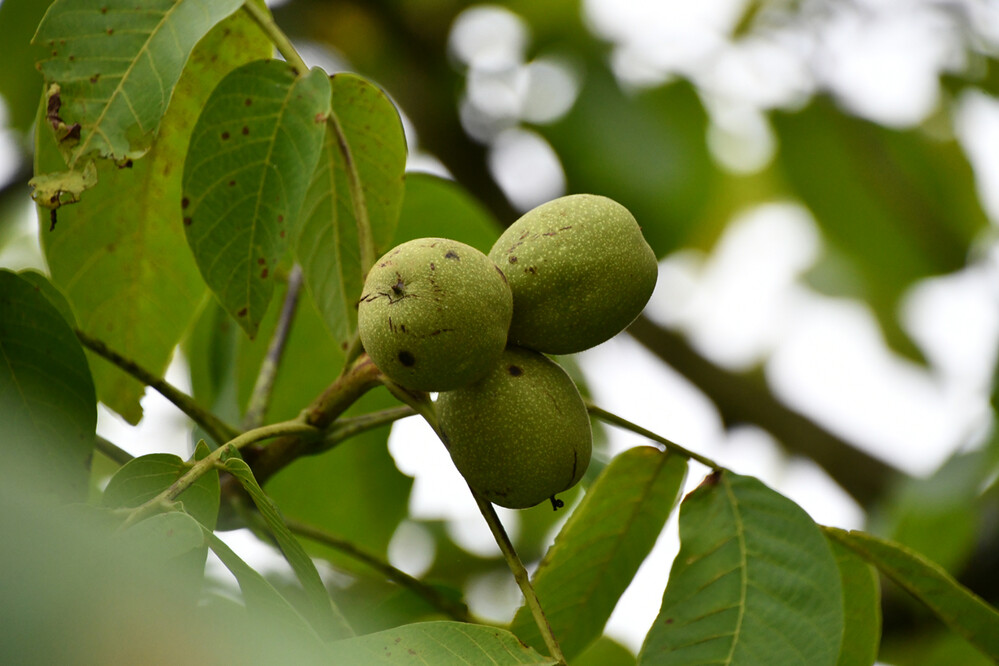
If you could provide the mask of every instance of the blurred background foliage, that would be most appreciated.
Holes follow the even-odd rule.
[[[272,12],[312,64],[360,73],[383,88],[403,113],[412,170],[432,173],[410,175],[396,242],[433,231],[487,249],[500,228],[534,205],[564,193],[593,192],[613,197],[633,211],[664,267],[660,290],[648,312],[629,330],[632,338],[710,399],[726,427],[756,426],[770,433],[787,455],[811,458],[864,510],[873,529],[922,550],[991,602],[999,602],[999,502],[994,382],[999,294],[995,224],[999,205],[999,8],[976,0],[717,0],[702,3],[554,0],[483,5],[452,0],[293,0],[272,4]],[[790,278],[798,289],[817,298],[848,299],[877,323],[885,357],[937,386],[953,380],[953,369],[910,321],[908,304],[918,290],[941,279],[977,279],[979,316],[953,322],[972,336],[976,355],[959,368],[965,418],[947,434],[951,454],[937,471],[918,474],[869,443],[877,437],[810,407],[777,380],[777,341],[751,345],[746,353],[725,353],[687,314],[722,306],[695,302],[705,294],[682,287],[705,273],[745,217],[775,204],[794,210],[796,225],[767,227],[753,265],[770,263],[767,250],[792,245],[802,257]],[[313,459],[302,459],[274,478],[268,489],[288,516],[319,526],[385,558],[399,530],[434,545],[424,578],[446,591],[489,586],[506,573],[502,559],[463,548],[446,521],[406,518],[412,480],[392,462],[386,427]],[[18,267],[37,242],[23,223],[31,161],[30,129],[42,86],[28,42],[47,3],[7,0],[0,4],[0,42],[7,45],[0,87],[6,107],[5,150],[16,156],[0,177],[0,264]],[[206,307],[184,343],[196,397],[234,422],[245,406],[269,333],[248,342],[215,307]],[[300,309],[269,418],[291,417],[335,376],[343,357],[308,304]],[[942,636],[901,594],[886,594],[884,658],[899,664],[966,663],[964,645]],[[380,601],[366,621],[372,630],[428,615],[428,607],[318,544],[315,549],[345,574],[342,594]],[[526,561],[541,558],[558,517],[544,506],[520,513],[518,545]],[[364,412],[391,404],[388,395],[377,390],[355,408]],[[599,643],[593,649],[626,664],[616,646]],[[780,340],[795,322],[770,322]],[[962,337],[952,331],[943,344],[960,348]],[[274,327],[276,303],[261,328]]]

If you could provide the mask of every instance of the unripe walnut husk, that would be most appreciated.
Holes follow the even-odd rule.
[[[573,381],[561,367],[543,355],[528,349],[509,347],[487,376],[474,384],[438,395],[436,408],[442,435],[455,465],[472,488],[495,504],[509,508],[528,508],[576,485],[586,471],[592,453],[592,433],[587,410]]]
[[[364,348],[378,368],[393,381],[409,389],[424,391],[446,391],[466,385],[485,375],[503,352],[512,314],[512,295],[505,277],[492,260],[475,248],[457,241],[438,238],[422,238],[400,244],[378,260],[368,273],[358,308],[358,331]]]
[[[489,255],[505,273],[513,292],[514,314],[510,329],[510,343],[550,354],[575,353],[600,344],[623,330],[641,313],[653,292],[658,274],[657,260],[635,219],[625,207],[606,197],[588,194],[578,194],[558,198],[528,211],[505,231],[494,245]]]

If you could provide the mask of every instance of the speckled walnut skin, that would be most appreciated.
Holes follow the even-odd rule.
[[[422,238],[401,244],[381,257],[369,271],[358,307],[358,329],[362,344],[377,367],[392,380],[409,389],[425,391],[446,391],[471,383],[489,371],[504,349],[512,313],[512,295],[504,275],[488,257],[473,247],[450,239]]]
[[[592,434],[587,410],[575,385],[563,369],[540,353],[511,346],[482,380],[460,389],[439,394],[436,404],[439,424],[454,463],[473,489],[495,504],[509,508],[527,508],[540,503],[574,486],[587,470],[592,450]]]
[[[514,313],[510,331],[510,343],[550,354],[563,354],[579,352],[606,341],[627,327],[643,310],[655,287],[658,271],[656,257],[644,238],[636,221],[627,209],[609,198],[596,195],[579,194],[562,197],[541,205],[526,213],[505,231],[494,245],[489,256],[505,272],[513,293]]]

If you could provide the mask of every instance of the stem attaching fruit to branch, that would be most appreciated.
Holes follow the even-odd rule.
[[[529,608],[551,656],[561,664],[567,663],[547,619],[526,570],[492,504],[469,486],[470,491],[498,546],[525,598],[525,602]],[[435,411],[428,394],[403,388],[386,378],[385,383],[390,392],[411,407],[425,419],[446,447],[447,441],[439,426]]]

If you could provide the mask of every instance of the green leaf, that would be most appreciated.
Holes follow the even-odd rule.
[[[862,294],[875,311],[891,347],[918,359],[921,355],[901,329],[896,315],[901,294],[917,279],[952,271],[964,267],[971,240],[989,224],[977,197],[974,176],[960,146],[952,139],[942,140],[922,130],[893,130],[850,116],[835,108],[829,99],[820,99],[801,112],[775,114],[772,119],[780,141],[780,165],[795,194],[812,210],[833,253],[838,253],[860,274]]]
[[[406,178],[404,200],[399,222],[392,244],[397,245],[409,240],[424,237],[442,237],[461,241],[487,254],[501,233],[502,227],[490,211],[456,182],[423,173],[409,173]]]
[[[999,660],[999,612],[975,594],[961,585],[938,565],[903,546],[857,531],[846,531],[834,528],[826,528],[827,535],[849,548],[874,565],[885,575],[919,600],[944,623],[992,659]]]
[[[0,5],[0,43],[6,46],[4,54],[4,67],[0,68],[0,90],[9,112],[9,123],[11,127],[26,133],[34,120],[43,83],[41,76],[35,67],[35,62],[46,54],[43,48],[29,44],[50,3],[45,0],[4,0]]]
[[[98,165],[99,181],[82,204],[59,209],[59,222],[51,233],[48,211],[40,215],[42,245],[55,283],[63,290],[76,315],[81,329],[155,373],[162,374],[205,294],[205,287],[183,236],[180,205],[182,172],[181,167],[194,121],[217,82],[231,69],[254,58],[266,57],[274,48],[253,21],[241,12],[222,22],[205,37],[194,50],[177,84],[152,152],[125,170],[104,161]],[[91,366],[100,400],[131,423],[137,423],[143,415],[139,401],[146,387],[111,364],[91,354]],[[62,163],[51,130],[41,122],[36,133],[36,174],[58,169]]]
[[[277,591],[271,583],[245,562],[211,531],[205,529],[204,534],[211,549],[227,569],[232,573],[240,587],[248,611],[257,620],[256,624],[262,631],[267,630],[267,636],[245,636],[252,643],[263,641],[265,649],[276,650],[274,643],[279,639],[284,645],[283,653],[292,645],[296,651],[312,652],[314,657],[324,651],[324,645],[310,624],[288,600]],[[251,652],[247,651],[248,656],[253,656]]]
[[[352,74],[341,73],[331,76],[333,120],[327,124],[323,147],[305,199],[302,230],[298,238],[297,253],[310,294],[335,338],[345,348],[356,331],[356,306],[363,284],[364,271],[358,228],[366,228],[371,237],[372,249],[376,254],[387,250],[394,234],[402,202],[407,148],[398,111],[382,91],[364,79]]]
[[[984,449],[956,453],[931,475],[925,478],[909,477],[894,489],[888,501],[880,507],[880,519],[871,531],[882,535],[917,552],[951,572],[959,571],[973,552],[981,530],[981,518],[982,506],[980,496],[982,485],[990,475],[989,460],[993,454]]]
[[[224,462],[225,469],[236,478],[248,493],[263,517],[282,552],[294,571],[305,591],[309,603],[310,611],[309,617],[318,633],[326,639],[353,635],[353,631],[333,602],[312,561],[298,541],[286,526],[275,504],[263,491],[257,483],[250,468],[241,458],[231,457]]]
[[[637,663],[636,656],[627,648],[606,636],[601,636],[576,658],[573,661],[573,666],[633,666]]]
[[[881,637],[881,605],[880,586],[876,570],[843,545],[833,540],[828,540],[840,572],[843,593],[844,613],[844,629],[837,666],[870,666],[877,660]]]
[[[0,421],[5,429],[0,448],[4,454],[3,477],[28,482],[38,492],[80,502],[86,497],[89,474],[88,459],[93,448],[97,417],[95,391],[83,351],[72,329],[46,295],[46,290],[9,271],[0,271]]]
[[[520,643],[514,635],[504,629],[456,622],[441,621],[410,624],[393,629],[333,643],[330,647],[338,664],[364,666],[407,664],[439,664],[476,666],[487,663],[501,665],[513,664],[552,665],[556,663]]]
[[[145,0],[140,12],[132,0],[55,0],[38,27],[33,43],[46,46],[50,55],[38,63],[47,83],[57,85],[57,93],[50,88],[47,119],[61,133],[60,144],[70,166],[74,166],[81,156],[93,154],[118,160],[143,156],[151,147],[175,86],[195,44],[214,26],[242,5],[242,0]]]
[[[680,530],[681,548],[673,564],[659,614],[647,636],[638,661],[642,664],[771,664],[836,665],[844,626],[840,572],[823,533],[800,507],[753,478],[722,471],[711,475],[680,505]]]
[[[156,453],[138,457],[125,464],[111,478],[105,490],[101,505],[111,508],[135,508],[163,492],[189,470],[191,466],[173,454]],[[185,511],[209,529],[214,529],[218,515],[220,499],[220,485],[218,472],[213,470],[201,476],[193,485],[178,496],[177,501],[182,502]],[[208,452],[203,442],[199,444],[197,459],[203,458]]]
[[[287,246],[300,229],[299,215],[310,178],[317,164],[330,107],[329,78],[318,67],[301,76],[288,64],[274,59],[252,62],[231,72],[213,91],[195,125],[184,167],[182,209],[187,239],[203,277],[223,306],[250,336],[254,337],[274,290],[274,271]]]
[[[616,456],[584,496],[582,502],[573,512],[534,574],[533,583],[553,631],[566,657],[571,660],[599,636],[618,601],[656,541],[679,496],[687,470],[687,459],[659,451],[653,447],[643,446],[630,449]],[[510,629],[529,645],[542,650],[544,644],[530,611],[525,605],[516,614]]]
[[[199,550],[206,544],[201,525],[191,516],[184,512],[170,511],[152,516],[130,526],[123,531],[115,532],[112,537],[120,547],[128,549],[138,559],[154,569],[191,552]]]

